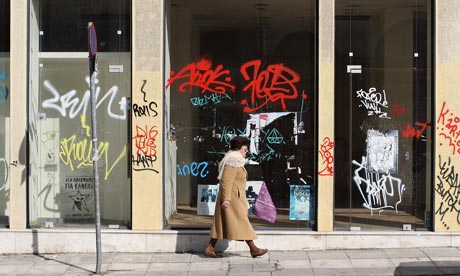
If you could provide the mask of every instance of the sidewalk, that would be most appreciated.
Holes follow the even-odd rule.
[[[323,275],[460,275],[460,249],[453,247],[443,247],[440,248],[392,249],[340,250],[316,251],[270,251],[267,255],[254,259],[250,257],[249,252],[224,252],[224,258],[214,259],[207,258],[201,253],[103,253],[102,275],[150,275],[159,276],[163,275],[216,276],[222,275],[267,276],[284,275],[288,276]],[[0,255],[0,275],[39,275],[43,276],[66,275],[94,275],[96,258],[94,253],[77,254]]]

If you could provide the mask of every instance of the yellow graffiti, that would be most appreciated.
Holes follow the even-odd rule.
[[[59,155],[61,160],[64,164],[69,166],[72,171],[74,171],[76,166],[77,170],[82,167],[91,167],[93,164],[92,156],[93,148],[93,144],[91,140],[87,138],[77,141],[77,135],[75,134],[70,137],[61,139],[60,146],[60,151]],[[126,154],[127,150],[127,145],[124,146],[117,158],[110,167],[108,154],[110,146],[110,142],[99,142],[98,147],[98,156],[99,160],[103,160],[105,164],[105,174],[104,178],[106,181],[114,168]],[[82,114],[81,119],[82,128],[86,130],[86,137],[89,137],[90,127],[86,123],[86,118]]]

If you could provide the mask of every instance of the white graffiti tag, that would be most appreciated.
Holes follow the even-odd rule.
[[[359,167],[354,171],[354,175],[353,179],[359,190],[364,201],[363,206],[371,211],[372,215],[374,210],[393,209],[397,212],[398,203],[399,205],[402,200],[402,195],[405,189],[405,186],[399,178],[394,177],[389,173],[371,173],[367,171],[367,161],[365,156],[362,156],[362,162],[360,163],[354,160],[352,161],[354,165]]]
[[[383,109],[381,108],[388,109],[388,102],[386,96],[385,90],[382,90],[382,92],[376,92],[377,88],[371,87],[368,92],[367,92],[362,89],[356,92],[357,98],[360,99],[361,104],[360,107],[363,106],[368,110],[368,116],[378,115],[380,118],[391,119],[388,115],[387,117],[388,113],[381,110]]]
[[[86,115],[87,108],[90,101],[90,91],[86,90],[84,95],[81,101],[77,96],[76,98],[77,91],[74,89],[61,96],[60,92],[53,86],[49,80],[45,80],[43,84],[45,87],[54,97],[43,101],[42,106],[44,108],[56,109],[63,117],[67,117],[67,115],[72,119],[81,115]],[[127,115],[127,102],[126,97],[121,97],[121,99],[118,103],[122,114],[116,114],[112,112],[112,105],[118,92],[118,87],[114,85],[99,99],[101,92],[101,88],[99,85],[96,89],[96,96],[97,102],[96,109],[109,97],[109,101],[107,105],[107,113],[112,119],[125,120]],[[89,76],[84,79],[89,85]],[[99,82],[96,78],[96,85]]]

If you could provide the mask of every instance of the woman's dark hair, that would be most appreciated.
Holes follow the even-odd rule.
[[[249,142],[248,139],[242,136],[235,136],[230,142],[230,149],[233,150],[238,150],[242,148],[244,146],[249,146]]]

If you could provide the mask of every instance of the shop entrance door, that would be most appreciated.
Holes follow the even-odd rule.
[[[364,68],[360,65],[347,65],[348,82],[348,88],[336,89],[335,102],[335,139],[336,143],[335,154],[335,230],[412,230],[429,228],[430,218],[430,187],[431,171],[428,159],[431,154],[431,130],[430,99],[426,87],[426,71],[422,69],[408,68],[389,69],[385,68]]]

